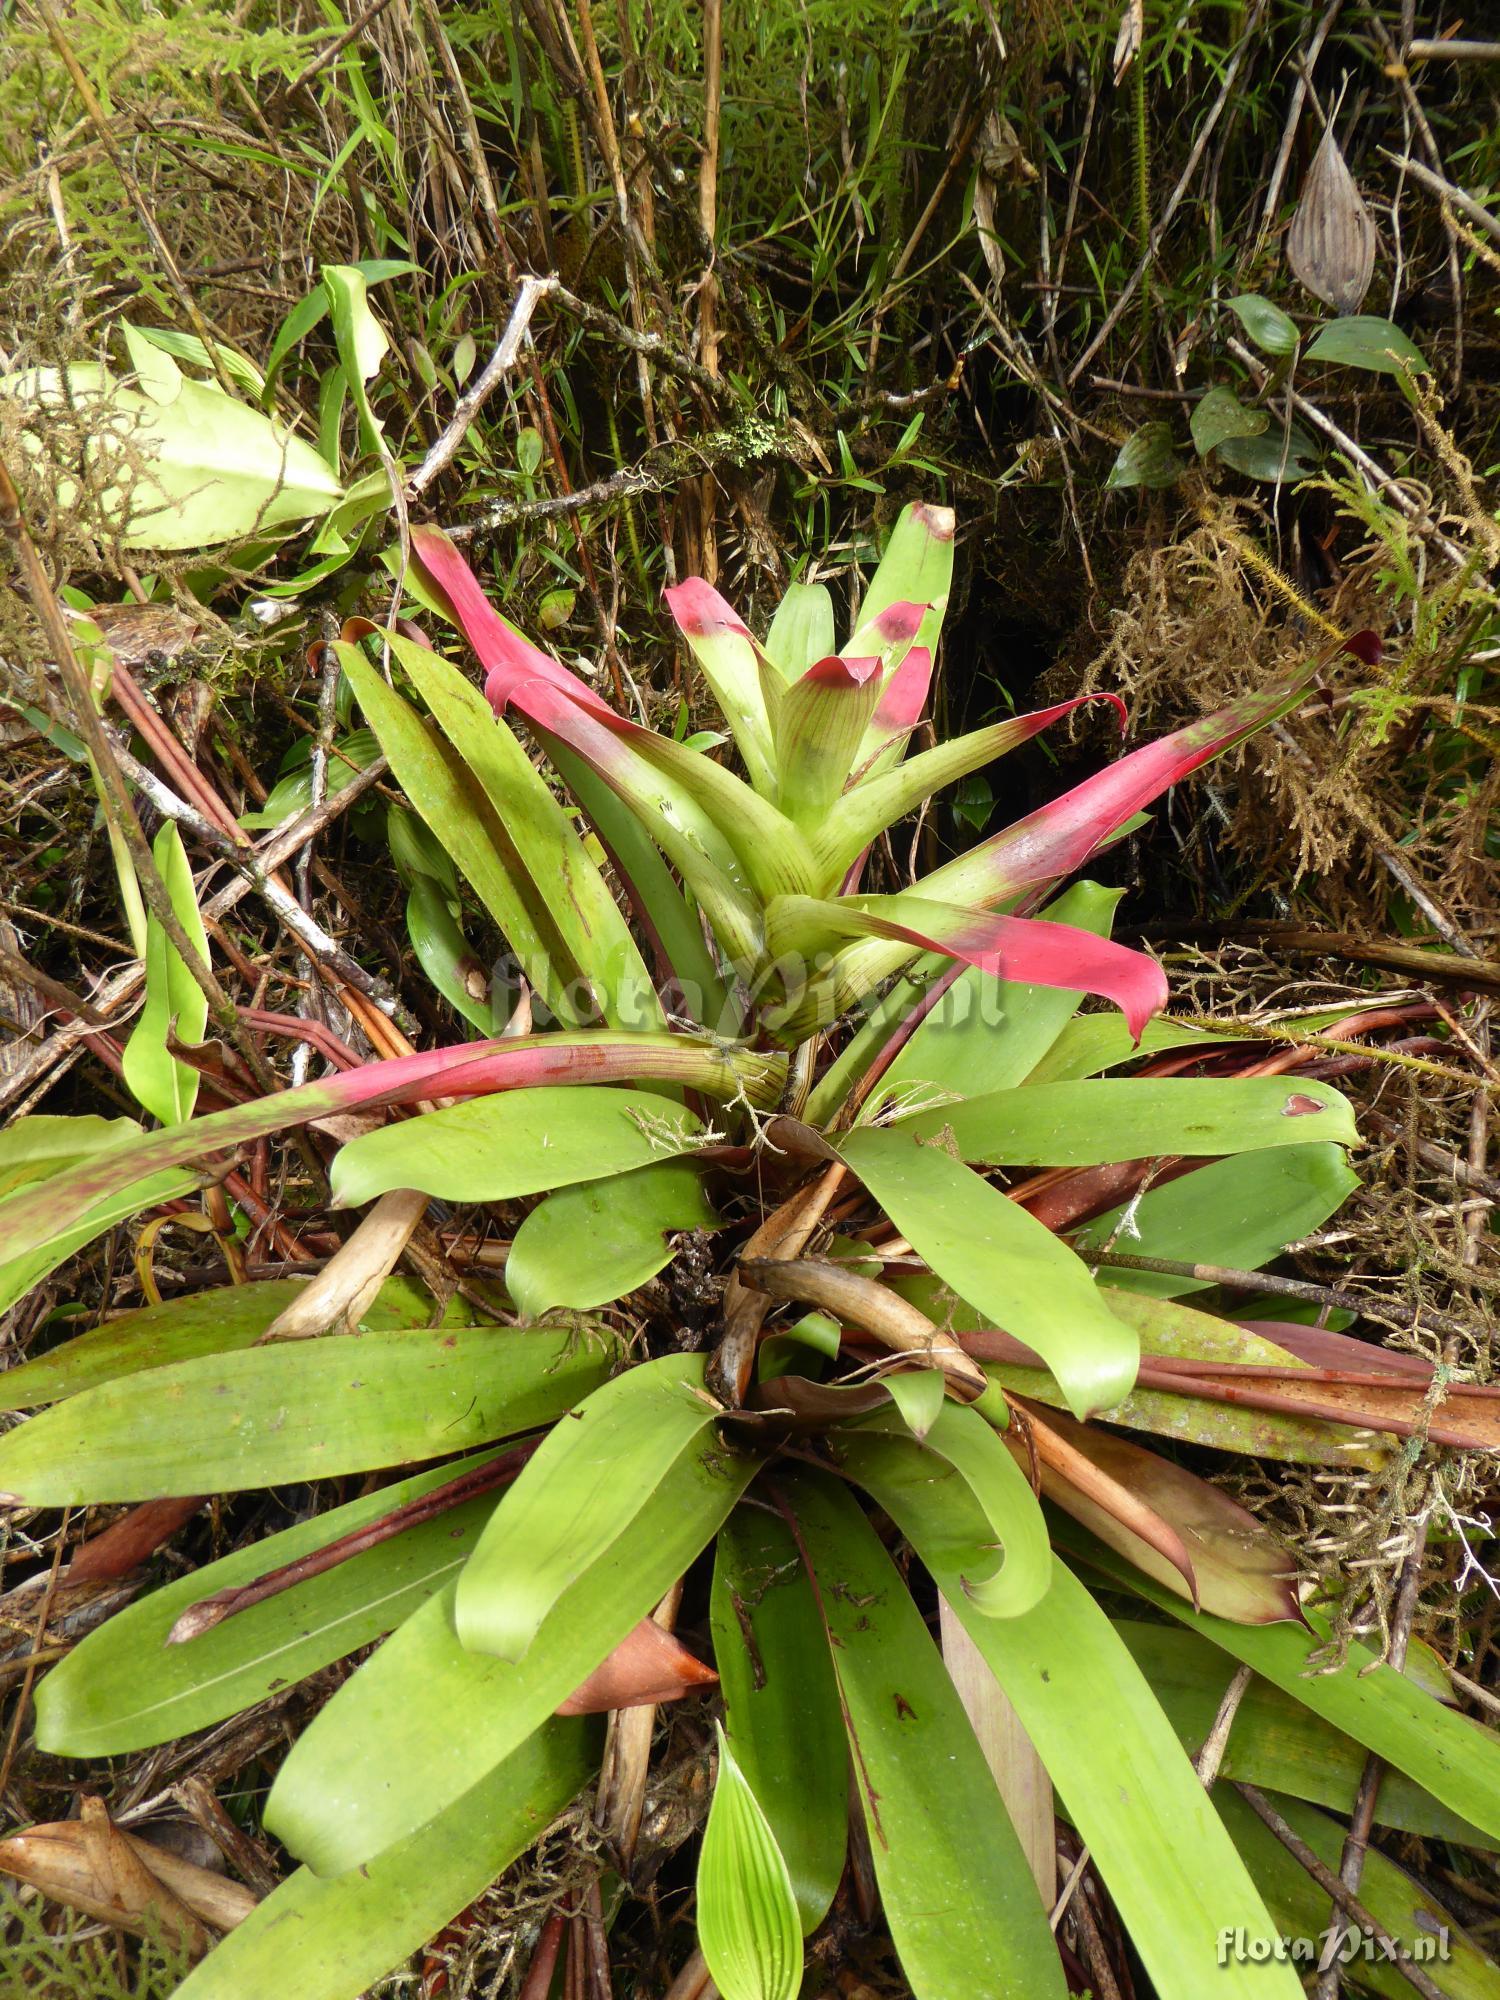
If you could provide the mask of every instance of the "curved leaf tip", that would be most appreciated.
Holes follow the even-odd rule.
[[[956,531],[956,514],[952,508],[932,503],[919,502],[912,505],[911,518],[921,524],[933,539],[939,541],[952,541]]]
[[[701,578],[692,576],[677,585],[664,588],[663,595],[676,625],[685,637],[711,637],[726,632],[749,636],[747,626],[718,591]]]
[[[863,686],[880,667],[879,657],[847,658],[833,653],[821,659],[808,668],[798,685],[819,687],[848,688]]]
[[[1344,650],[1371,667],[1379,665],[1383,656],[1383,647],[1379,636],[1371,630],[1365,628],[1344,640]]]

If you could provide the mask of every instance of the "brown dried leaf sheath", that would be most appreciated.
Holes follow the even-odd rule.
[[[1369,288],[1373,272],[1376,243],[1375,225],[1330,127],[1325,132],[1305,182],[1287,240],[1286,255],[1292,271],[1309,292],[1343,316],[1357,312]]]

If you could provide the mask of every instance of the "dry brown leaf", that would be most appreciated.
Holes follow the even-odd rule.
[[[1287,260],[1297,279],[1316,297],[1342,315],[1358,312],[1372,280],[1376,245],[1375,223],[1354,181],[1330,125],[1325,132],[1307,176],[1286,243]]]
[[[718,1676],[663,1627],[650,1618],[642,1620],[556,1711],[559,1716],[572,1716],[661,1703],[678,1698],[693,1688],[716,1683]]]
[[[99,1798],[83,1799],[80,1819],[39,1825],[0,1842],[0,1872],[33,1886],[46,1896],[125,1931],[184,1945],[195,1958],[208,1950],[210,1939],[201,1917],[224,1930],[243,1920],[256,1905],[253,1893],[115,1827]]]
[[[1289,1557],[1264,1525],[1223,1491],[1193,1473],[1096,1425],[1081,1424],[1062,1411],[1023,1406],[1030,1421],[1045,1495],[1140,1568],[1180,1595],[1195,1598],[1202,1609],[1244,1624],[1271,1623],[1299,1617]],[[1024,1466],[1024,1443],[1006,1436]],[[1173,1547],[1186,1557],[1186,1569]]]
[[[1128,73],[1140,49],[1144,36],[1144,0],[1127,0],[1118,30],[1112,58],[1114,86],[1118,88]]]

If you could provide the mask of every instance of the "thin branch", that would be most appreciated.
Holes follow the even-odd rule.
[[[1382,1964],[1388,1962],[1426,2000],[1445,2000],[1440,1988],[1417,1966],[1403,1957],[1399,1943],[1382,1927],[1366,1907],[1352,1895],[1341,1880],[1299,1836],[1259,1789],[1250,1783],[1239,1783],[1236,1788],[1259,1818],[1343,1912],[1369,1933],[1383,1947]]]
[[[1400,1307],[1400,1302],[1382,1300],[1341,1287],[1321,1285],[1262,1272],[1210,1264],[1139,1256],[1084,1247],[1079,1252],[1089,1265],[1143,1271],[1184,1278],[1253,1294],[1262,1293],[1283,1296],[1331,1307],[1385,1323]],[[1427,1307],[1406,1308],[1416,1324],[1424,1324],[1446,1335],[1472,1333],[1463,1323]]]
[[[391,1005],[378,980],[337,943],[299,904],[293,894],[270,876],[258,855],[240,846],[173,791],[156,775],[122,748],[114,751],[119,767],[162,814],[189,830],[210,852],[236,869],[260,895],[284,926],[319,964],[384,1010]],[[221,915],[218,898],[204,907],[205,920]],[[226,1002],[238,1030],[237,1012]]]
[[[1500,218],[1473,196],[1458,188],[1439,173],[1415,159],[1381,149],[1384,156],[1401,171],[1408,174],[1440,196],[1500,242]]]
[[[390,4],[392,0],[371,0],[371,4],[295,78],[276,87],[272,97],[290,97],[309,85],[332,64],[343,51],[365,31]]]
[[[510,371],[528,334],[530,322],[539,301],[556,288],[554,280],[527,276],[522,281],[508,323],[492,357],[468,391],[459,400],[446,426],[406,485],[408,498],[415,499],[443,472],[457,454],[469,427],[493,391]]]

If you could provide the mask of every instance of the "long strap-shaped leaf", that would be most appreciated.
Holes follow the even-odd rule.
[[[1045,1358],[1078,1417],[1114,1405],[1131,1390],[1139,1362],[1137,1333],[1109,1312],[1083,1263],[1027,1212],[937,1145],[922,1146],[897,1129],[862,1128],[839,1141],[840,1154],[931,1268],[954,1292]]]
[[[787,1526],[776,1515],[748,1505],[735,1510],[717,1540],[712,1595],[714,1652],[724,1696],[728,1737],[787,1863],[804,1933],[811,1935],[830,1908],[844,1870],[847,1843],[848,1761],[835,1678],[815,1600]]]
[[[794,822],[723,766],[665,736],[607,712],[607,718],[577,704],[550,684],[531,682],[517,689],[514,702],[539,730],[575,749],[646,822],[660,843],[686,873],[689,864],[702,874],[700,854],[734,885],[750,884],[757,897],[811,890],[815,881],[806,841]],[[678,857],[685,843],[690,847],[685,860]]]
[[[1308,1613],[1309,1629],[1291,1624],[1244,1626],[1192,1609],[1177,1596],[1132,1568],[1079,1527],[1061,1522],[1054,1539],[1080,1552],[1089,1565],[1170,1614],[1296,1698],[1302,1704],[1428,1789],[1433,1795],[1500,1842],[1500,1736],[1449,1709],[1365,1647],[1351,1641],[1345,1664],[1333,1672],[1313,1670],[1313,1658],[1328,1642],[1316,1613]]]
[[[946,1401],[926,1436],[922,1456],[911,1460],[911,1477],[940,1486],[946,1482],[964,1495],[964,1505],[955,1518],[956,1535],[948,1549],[970,1602],[988,1617],[1012,1617],[1033,1609],[1050,1587],[1053,1563],[1045,1519],[1029,1481],[1004,1441],[977,1411]],[[859,1420],[854,1428],[859,1435],[901,1436],[903,1427],[885,1410]],[[986,1533],[981,1544],[965,1546],[960,1536],[976,1505],[983,1516]]]
[[[907,956],[915,948],[940,951],[999,977],[1070,990],[1100,993],[1119,1004],[1137,1038],[1151,1015],[1165,1006],[1169,994],[1164,972],[1151,957],[1074,927],[937,902],[911,893],[887,897],[846,897],[825,901],[794,897],[778,898],[767,910],[767,947],[775,957],[816,964],[816,954],[840,935],[899,939]],[[797,1040],[834,1020],[869,989],[856,949],[840,953],[831,968],[795,990],[784,1008],[769,1012],[766,1023],[777,1033]]]
[[[905,1584],[854,1499],[827,1478],[800,1476],[786,1483],[785,1496],[816,1586],[842,1700],[854,1769],[886,1918],[914,2000],[954,2000],[957,1995],[982,1994],[989,2000],[1060,2000],[1066,1989],[1059,1960],[1023,1851],[943,1663]]]
[[[553,762],[608,853],[643,933],[650,939],[664,985],[674,981],[681,995],[680,1011],[714,1031],[733,1032],[723,978],[706,941],[701,917],[686,897],[644,825],[619,796],[576,753],[554,740],[550,748]]]
[[[967,968],[952,980],[935,1004],[928,1007],[881,1079],[881,1097],[913,1105],[938,1094],[968,1098],[1017,1087],[1026,1081],[1080,1006],[1081,991],[996,979],[976,968]],[[1037,914],[1036,922],[1065,922],[1100,936],[1108,935],[1121,892],[1084,879],[1076,883]],[[1110,1022],[1130,1047],[1129,1031],[1118,1013],[1085,1017]]]
[[[0,1375],[0,1410],[26,1410],[143,1370],[254,1345],[280,1315],[308,1291],[308,1278],[287,1278],[211,1288],[124,1313],[55,1346]],[[360,1332],[431,1327],[434,1297],[416,1281],[402,1276],[387,1279],[359,1317]],[[469,1324],[471,1309],[456,1295],[440,1318],[443,1325]]]
[[[1111,693],[1082,696],[956,737],[906,761],[896,770],[867,777],[839,797],[812,838],[813,856],[823,878],[837,880],[877,834],[943,788],[1005,754],[1088,701],[1108,700],[1117,706],[1123,728],[1126,713],[1123,702]]]
[[[703,1389],[704,1361],[700,1355],[667,1356],[639,1364],[591,1395],[554,1428],[499,1507],[459,1583],[455,1620],[462,1644],[513,1662],[524,1658],[547,1615],[578,1578],[624,1537],[675,1464],[695,1460],[720,1410]]]
[[[1372,634],[1360,632],[1288,676],[1122,758],[1006,830],[917,882],[914,892],[921,898],[992,909],[1029,886],[1058,879],[1076,870],[1142,808],[1205,763],[1295,706],[1318,668],[1341,649],[1367,660],[1379,658],[1379,645]],[[871,990],[910,958],[910,947],[873,941],[852,946],[840,958],[836,989],[856,997]]]
[[[926,1141],[950,1130],[961,1157],[974,1164],[1075,1167],[1170,1155],[1217,1157],[1298,1143],[1329,1141],[1352,1146],[1359,1137],[1348,1101],[1330,1085],[1293,1078],[1238,1078],[1106,1079],[1022,1086],[919,1111],[901,1120],[901,1128]]]
[[[420,559],[450,598],[466,636],[489,671],[484,692],[498,714],[513,704],[536,726],[570,745],[638,811],[648,815],[654,833],[684,873],[693,868],[695,893],[707,900],[715,873],[733,884],[751,880],[762,895],[812,887],[811,865],[802,836],[785,816],[721,766],[617,714],[584,682],[520,635],[489,605],[462,556],[435,530],[418,530],[412,540]]]
[[[496,1501],[493,1492],[444,1511],[248,1607],[182,1645],[165,1643],[180,1613],[217,1591],[245,1585],[374,1522],[495,1454],[487,1452],[456,1464],[451,1461],[380,1489],[239,1549],[166,1585],[109,1618],[42,1679],[37,1692],[38,1741],[57,1755],[93,1757],[143,1749],[218,1723],[392,1630],[451,1578],[471,1551]]]
[[[322,1874],[360,1867],[466,1792],[542,1723],[656,1605],[707,1545],[759,1466],[755,1455],[728,1452],[708,1433],[697,1452],[662,1470],[627,1537],[618,1538],[566,1591],[518,1664],[465,1648],[454,1628],[454,1586],[429,1600],[337,1693],[302,1735],[282,1766],[266,1807],[266,1823],[291,1850]],[[371,1758],[369,1745],[400,1743],[400,1759]],[[510,1550],[516,1566],[525,1566],[525,1548]]]
[[[946,1548],[955,1531],[956,1500],[905,1476],[916,1448],[897,1439],[857,1438],[844,1451],[849,1470],[897,1522],[935,1577],[944,1597],[1001,1683],[1098,1866],[1161,2000],[1200,2000],[1208,1991],[1239,2000],[1300,2000],[1301,1984],[1288,1966],[1218,1961],[1218,1939],[1226,1927],[1269,1938],[1273,1933],[1265,1908],[1150,1688],[1104,1614],[1068,1569],[1056,1563],[1048,1594],[1024,1617],[987,1619],[970,1604]]]
[[[1348,641],[1338,641],[1321,656],[1260,690],[1240,697],[1223,708],[1126,755],[927,878],[918,887],[920,893],[987,905],[1028,885],[1057,878],[1078,868],[1123,824],[1169,788],[1258,729],[1294,708],[1319,667],[1346,647],[1364,659],[1379,648],[1372,635],[1361,634]]]
[[[1243,1694],[1219,1769],[1223,1779],[1249,1782],[1348,1814],[1352,1812],[1367,1759],[1364,1748],[1281,1689],[1256,1676]],[[1198,1634],[1172,1626],[1116,1618],[1115,1627],[1140,1666],[1189,1755],[1196,1756],[1211,1732],[1233,1670],[1220,1649]],[[1384,1771],[1373,1814],[1377,1824],[1478,1849],[1491,1846],[1490,1838],[1396,1769]],[[1222,1813],[1225,1788],[1220,1786],[1214,1794]]]
[[[248,1995],[277,1995],[279,2000],[354,2000],[454,1918],[541,1835],[585,1783],[596,1762],[597,1724],[553,1720],[524,1739],[476,1785],[414,1834],[359,1870],[323,1881],[306,1868],[298,1869],[202,1962],[178,1990],[179,2000],[248,2000]]]
[[[0,1440],[0,1487],[39,1505],[76,1505],[251,1488],[370,1470],[463,1449],[549,1422],[605,1379],[619,1352],[608,1332],[579,1339],[559,1331],[480,1328],[384,1333],[272,1344],[154,1369],[85,1392],[33,1417]]]
[[[664,1024],[651,980],[610,888],[585,849],[570,819],[507,726],[495,716],[478,689],[438,654],[393,635],[392,650],[451,743],[484,790],[495,814],[509,833],[533,890],[543,900],[579,974],[593,984],[606,1025],[635,1029]]]
[[[673,618],[698,663],[731,730],[756,791],[767,800],[776,798],[776,781],[771,728],[762,681],[763,654],[744,623],[717,590],[699,577],[691,577],[662,593]]]
[[[543,895],[481,783],[467,761],[386,682],[352,644],[336,648],[343,669],[407,797],[467,879],[517,957],[528,980],[558,1018],[574,1027],[594,1024],[602,1013],[602,995],[591,993],[586,959],[581,963],[564,938]],[[564,850],[559,840],[552,869],[560,875]],[[413,655],[423,649],[398,640]]]
[[[767,1109],[780,1099],[786,1060],[673,1034],[637,1035],[599,1031],[474,1042],[371,1064],[116,1146],[14,1194],[0,1206],[0,1235],[9,1261],[57,1238],[112,1196],[166,1169],[213,1158],[263,1136],[352,1110],[371,1110],[435,1096],[473,1096],[499,1090],[556,1083],[649,1080],[677,1083],[727,1101],[743,1096],[756,1108]]]
[[[1500,1969],[1491,1955],[1417,1879],[1372,1845],[1364,1851],[1357,1900],[1393,1942],[1394,1959],[1362,1924],[1353,1924],[1333,1956],[1348,1990],[1359,1989],[1385,2000],[1410,2000],[1415,1988],[1407,1974],[1422,1971],[1446,2000],[1500,2000]],[[1293,1939],[1304,1976],[1314,1969],[1326,1945],[1334,1941],[1330,1896],[1253,1810],[1248,1800],[1226,1783],[1214,1790],[1214,1803],[1268,1904],[1278,1940]],[[1338,1876],[1348,1837],[1348,1827],[1294,1798],[1275,1796],[1268,1802],[1332,1875]],[[1447,1835],[1461,1845],[1485,1845],[1465,1831]],[[1253,1949],[1246,1937],[1225,1940],[1230,1949]],[[1380,1788],[1381,1802],[1392,1779],[1387,1773]]]

